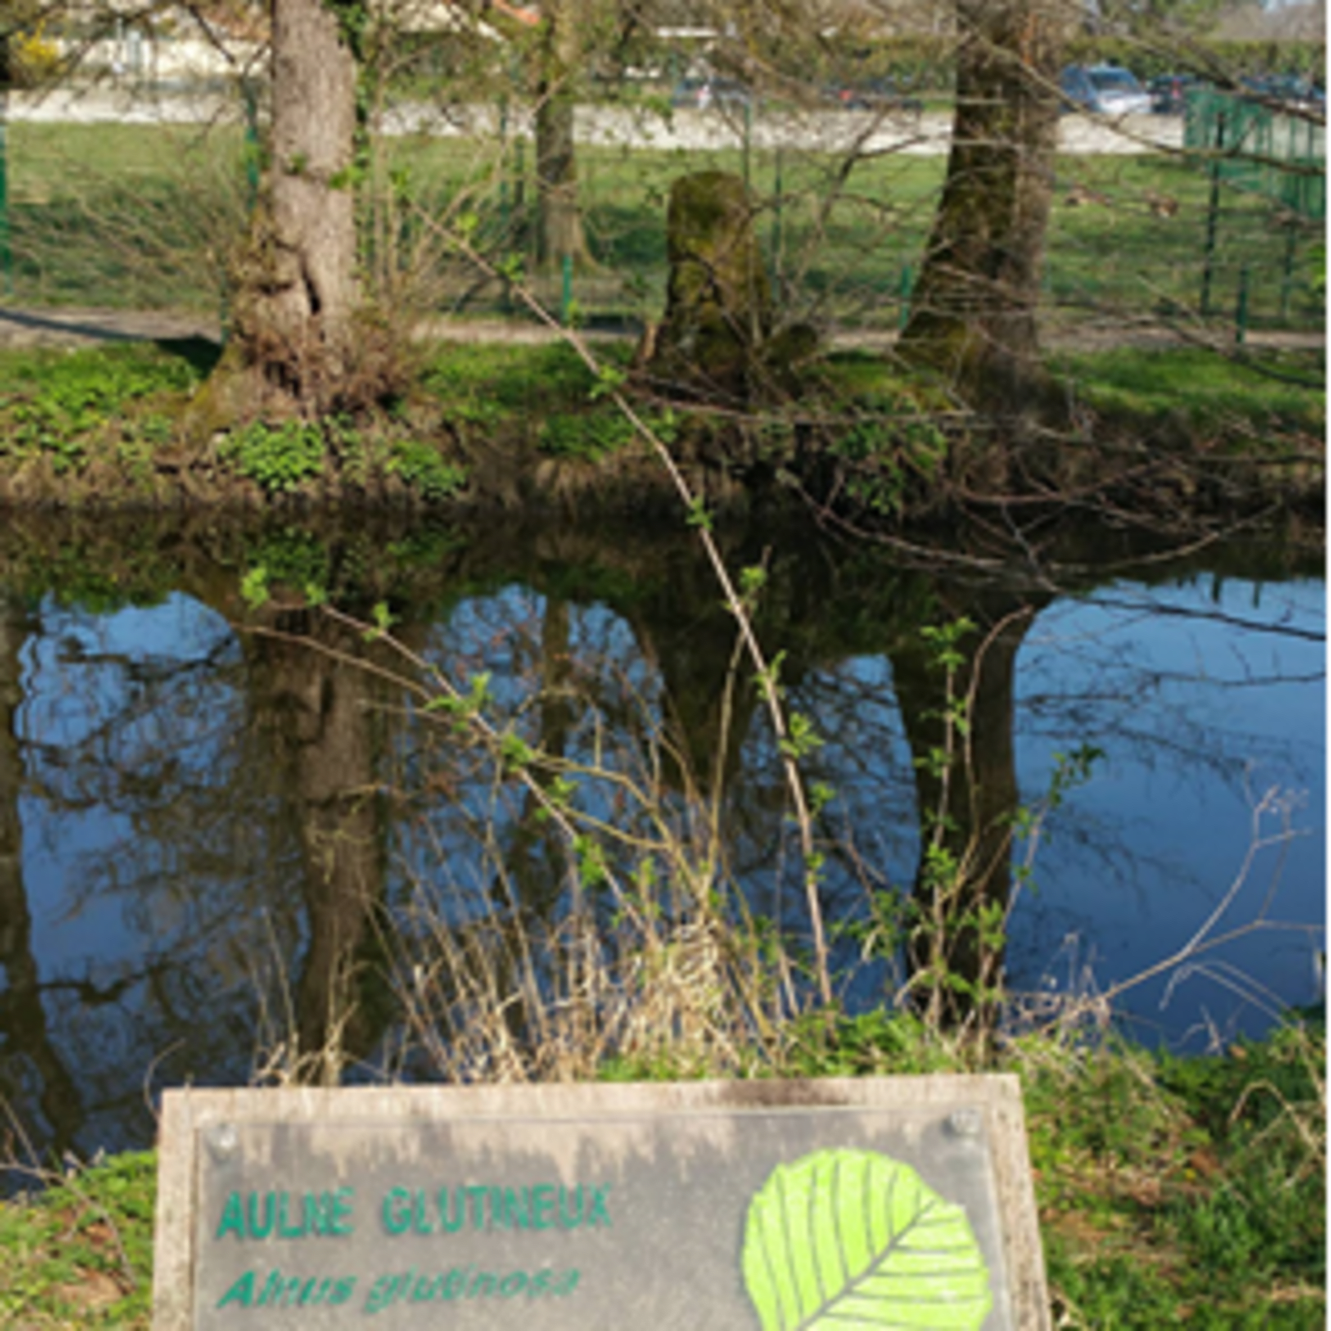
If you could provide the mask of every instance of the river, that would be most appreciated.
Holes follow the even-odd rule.
[[[711,575],[689,530],[531,523],[510,515],[470,527],[366,517],[340,522],[271,518],[0,520],[0,1105],[16,1152],[82,1154],[151,1143],[154,1095],[165,1085],[244,1082],[281,1041],[318,1045],[335,1025],[355,1079],[430,1068],[399,1004],[424,957],[418,910],[428,898],[433,928],[460,932],[482,920],[554,919],[569,908],[569,874],[551,821],[536,817],[533,792],[485,766],[453,728],[467,708],[429,706],[445,678],[479,698],[499,729],[579,770],[575,802],[647,837],[663,822],[696,840],[699,810],[717,809],[724,883],[793,941],[810,926],[773,734]],[[816,822],[838,991],[853,1009],[900,1001],[903,958],[835,927],[867,918],[867,903],[908,900],[919,873],[921,809],[940,798],[929,764],[949,704],[970,697],[951,818],[987,856],[986,889],[1008,905],[1009,1018],[1075,1010],[1086,1031],[1109,1019],[1145,1040],[1193,1050],[1265,1030],[1284,1008],[1321,1002],[1325,912],[1324,599],[1321,554],[1268,544],[1214,545],[1183,558],[1094,531],[1009,550],[965,532],[907,547],[837,539],[808,527],[756,522],[719,533],[729,567],[766,569],[754,627],[778,668],[786,702],[814,731],[804,768],[828,799]],[[358,622],[389,624],[391,643],[305,605],[308,588]],[[957,654],[948,680],[926,627],[950,632]],[[991,839],[1016,818],[1025,835]]]

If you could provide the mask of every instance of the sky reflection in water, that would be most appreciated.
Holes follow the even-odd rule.
[[[1057,754],[1091,741],[1104,755],[1051,818],[1012,923],[1008,978],[1019,990],[1099,992],[1164,960],[1199,929],[1240,870],[1254,835],[1270,837],[1214,934],[1265,917],[1273,923],[1204,958],[1188,975],[1171,969],[1119,996],[1114,1009],[1139,1019],[1138,1031],[1174,1042],[1262,1029],[1272,1005],[1321,1001],[1316,962],[1325,940],[1324,584],[1308,581],[1271,585],[1207,579],[1183,585],[1116,584],[1042,608],[1018,649],[1016,681],[1016,766],[1022,801],[1033,805],[1047,789]],[[289,778],[255,738],[252,663],[223,617],[177,593],[158,606],[98,615],[45,602],[28,626],[15,727],[24,752],[22,876],[31,919],[26,943],[45,1029],[18,1036],[0,1025],[0,1088],[32,1109],[60,1063],[80,1087],[76,1140],[82,1149],[149,1139],[141,1083],[160,1057],[159,1079],[237,1080],[248,1075],[255,1040],[256,976],[279,963],[294,977],[310,938],[299,889],[300,855],[282,814]],[[909,887],[917,848],[911,762],[885,654],[814,663],[791,685],[791,698],[829,738],[820,757],[864,853],[876,858],[891,882]],[[515,586],[463,601],[426,635],[425,653],[493,670],[501,700],[541,673],[540,635],[515,636],[513,625],[539,623],[549,604],[538,592]],[[570,656],[614,663],[616,686],[649,698],[661,679],[635,631],[603,602],[571,605],[566,630]],[[772,791],[748,793],[754,805],[735,857],[758,881],[778,836],[760,812]],[[772,750],[760,717],[750,717],[740,784],[777,786],[756,764]],[[399,829],[394,848],[399,893],[402,864],[424,868],[419,842]],[[19,1004],[19,959],[0,969],[0,1003]],[[856,889],[834,875],[828,897],[843,904]],[[1254,813],[1262,799],[1289,813],[1289,838],[1275,812]],[[34,1138],[62,1135],[38,1121]]]

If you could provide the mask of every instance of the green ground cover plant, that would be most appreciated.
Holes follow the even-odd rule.
[[[610,409],[590,414],[559,414],[548,417],[540,426],[539,448],[552,457],[577,458],[593,463],[630,444],[637,438],[633,424],[616,411]]]
[[[325,468],[325,441],[323,428],[317,422],[287,421],[270,425],[260,421],[250,423],[228,435],[220,450],[222,458],[231,463],[242,476],[254,481],[268,494],[279,494],[294,491],[305,481],[323,475]]]
[[[1032,1046],[1034,1074],[1025,1079],[1046,1249],[1052,1281],[1080,1324],[1103,1326],[1171,1325],[1304,1327],[1320,1324],[1325,1314],[1325,1029],[1290,1024],[1261,1042],[1241,1042],[1210,1058],[1148,1057],[1130,1047],[1052,1062]]]
[[[588,404],[597,380],[569,345],[558,343],[527,347],[479,343],[442,344],[430,356],[421,375],[422,388],[462,420],[486,427],[518,413],[544,414],[575,409]],[[621,345],[605,348],[610,361],[621,364],[627,361],[629,348]]]
[[[572,347],[561,342],[537,347],[517,348],[501,345],[461,344],[442,346],[432,354],[421,378],[422,390],[436,400],[446,417],[463,429],[481,432],[498,430],[530,434],[538,451],[551,458],[595,462],[629,446],[637,436],[633,424],[598,392],[597,379]],[[627,341],[598,344],[598,354],[606,365],[616,371],[627,365],[631,348]],[[657,414],[651,422],[661,429],[664,419]]]
[[[371,420],[259,421],[214,438],[205,451],[182,449],[179,426],[218,349],[204,342],[120,344],[76,350],[0,350],[0,479],[14,498],[154,502],[173,490],[182,467],[201,465],[209,494],[268,499],[347,492],[438,506],[473,493],[474,461],[491,456],[491,483],[523,462],[574,464],[594,480],[586,464],[643,456],[636,428],[603,391],[627,369],[634,344],[626,337],[595,343],[602,381],[570,345],[442,344],[420,352],[414,387]],[[1239,349],[1227,356],[1197,348],[1128,347],[1092,352],[1059,351],[1050,364],[1076,400],[1113,427],[1148,434],[1162,422],[1208,457],[1216,450],[1314,467],[1325,420],[1322,353]],[[909,376],[879,352],[836,351],[807,375],[800,399],[759,419],[754,437],[769,463],[779,468],[815,438],[828,464],[840,468],[842,493],[862,510],[891,521],[930,502],[961,421],[944,391]],[[643,406],[641,420],[662,441],[709,425],[686,410]]]
[[[0,1205],[0,1318],[4,1326],[28,1328],[148,1328],[150,1321],[153,1211],[155,1204],[155,1155],[143,1152],[112,1157],[81,1168],[25,1178],[36,1190]]]
[[[1051,369],[1091,406],[1129,411],[1144,418],[1173,415],[1208,433],[1238,429],[1269,434],[1319,432],[1325,425],[1324,361],[1321,352],[1253,352],[1231,357],[1199,348],[1128,347],[1084,352],[1059,352],[1051,357]],[[621,428],[611,423],[593,424],[604,412],[595,397],[596,379],[567,344],[531,347],[456,344],[436,349],[422,378],[422,386],[459,422],[494,429],[525,418],[552,423],[541,431],[542,447],[553,455],[602,454],[623,443]],[[881,354],[851,350],[830,353],[808,386],[811,410],[840,408],[854,429],[848,448],[881,419],[910,417],[925,434],[905,441],[920,446],[936,444],[935,434],[926,431],[931,413],[947,411],[952,405],[944,392],[920,383]],[[630,342],[597,343],[597,355],[614,368],[628,364]],[[586,438],[571,437],[582,420]]]
[[[216,347],[198,340],[169,343],[125,343],[83,349],[0,350],[0,470],[23,494],[26,476],[41,497],[52,497],[64,482],[86,482],[103,502],[152,498],[154,477],[180,467],[180,426],[193,396],[219,353]],[[382,419],[358,423],[339,416],[320,421],[253,421],[217,439],[214,457],[218,467],[234,479],[251,483],[271,499],[336,482],[361,492],[390,481],[419,503],[438,504],[454,498],[467,487],[467,468],[447,455],[450,435],[440,422],[440,402],[435,402],[426,421],[418,422],[405,410],[384,412]],[[458,424],[481,425],[484,412],[468,413],[466,395],[489,385],[477,362],[464,362],[457,382],[466,384],[454,419]],[[511,424],[522,415],[520,402],[514,397],[496,418]],[[447,371],[443,381],[427,379],[423,397],[430,403],[430,385],[447,399]]]
[[[45,461],[58,476],[83,467],[95,456],[104,456],[132,478],[151,460],[152,453],[171,442],[175,419],[201,378],[201,367],[188,346],[175,353],[149,344],[132,344],[71,353],[59,350],[14,351],[0,357],[0,464],[16,468],[33,461]]]
[[[428,503],[440,503],[456,496],[466,486],[467,476],[465,468],[444,460],[436,448],[425,442],[412,438],[394,442],[387,468],[390,473],[399,477]]]

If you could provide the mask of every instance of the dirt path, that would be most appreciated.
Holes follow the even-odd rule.
[[[19,309],[0,305],[0,348],[43,346],[84,346],[119,342],[197,339],[220,341],[219,319],[168,311],[134,311],[95,309]],[[1166,326],[1158,323],[1121,321],[1112,323],[1063,325],[1052,323],[1045,329],[1045,340],[1050,346],[1079,351],[1105,350],[1118,346],[1210,346],[1218,350],[1231,350],[1234,344],[1233,327]],[[417,335],[438,341],[534,345],[558,340],[558,331],[531,323],[490,318],[440,319],[421,326]],[[1250,330],[1245,340],[1248,346],[1314,350],[1326,347],[1324,331]],[[848,330],[832,334],[834,347],[884,350],[896,341],[896,332]],[[632,337],[634,333],[585,333],[592,340]]]
[[[163,311],[137,311],[63,308],[53,309],[20,309],[0,305],[0,347],[75,346],[115,342],[201,338],[218,342],[220,338],[219,320]]]

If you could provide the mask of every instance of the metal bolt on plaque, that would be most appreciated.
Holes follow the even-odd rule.
[[[980,1113],[972,1108],[963,1108],[955,1111],[950,1114],[947,1121],[949,1130],[956,1136],[964,1138],[978,1137],[981,1131],[982,1123]]]
[[[239,1144],[239,1136],[235,1127],[229,1123],[222,1123],[210,1127],[204,1135],[211,1155],[219,1164],[228,1160],[235,1154]]]

